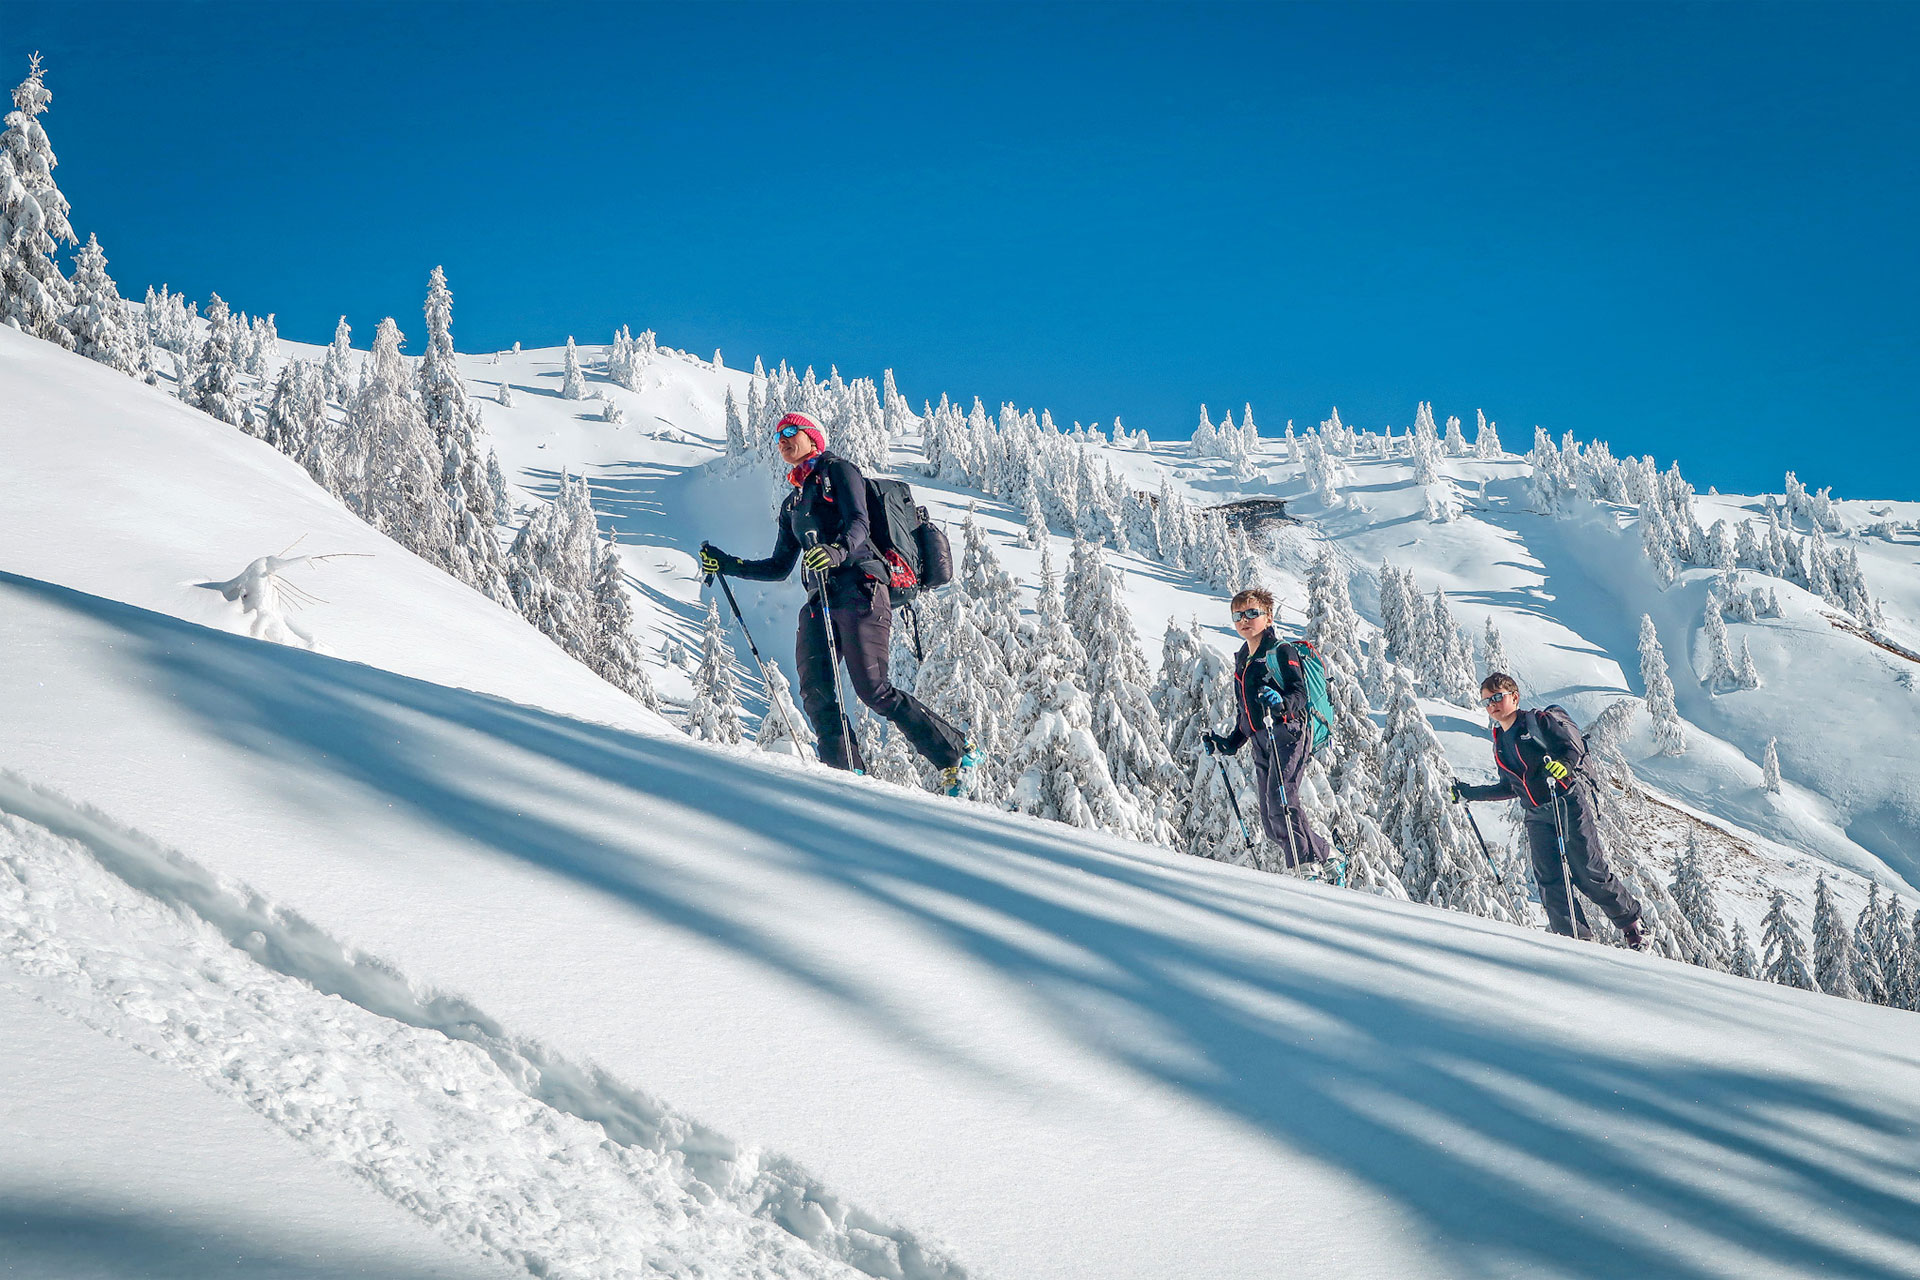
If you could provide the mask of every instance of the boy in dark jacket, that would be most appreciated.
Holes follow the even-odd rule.
[[[1283,850],[1289,867],[1328,861],[1330,850],[1325,840],[1312,830],[1296,800],[1310,753],[1312,734],[1308,718],[1308,694],[1297,649],[1281,640],[1273,625],[1274,596],[1262,588],[1252,588],[1236,594],[1230,602],[1234,627],[1245,643],[1235,658],[1236,717],[1231,734],[1207,733],[1206,749],[1234,755],[1249,739],[1254,743],[1254,767],[1262,825],[1268,837]],[[1276,681],[1267,659],[1276,651],[1280,678]]]
[[[1516,799],[1522,804],[1533,869],[1552,932],[1590,939],[1584,913],[1573,903],[1561,870],[1559,836],[1564,831],[1566,863],[1575,888],[1607,914],[1635,950],[1645,944],[1640,905],[1608,864],[1595,819],[1595,799],[1588,771],[1584,736],[1561,709],[1521,710],[1517,683],[1508,674],[1495,672],[1482,683],[1481,692],[1491,720],[1498,782],[1483,786],[1454,784],[1454,802]]]
[[[888,679],[891,614],[886,564],[871,543],[866,482],[853,462],[827,452],[825,431],[806,414],[789,413],[776,425],[777,442],[792,488],[779,511],[776,544],[769,558],[743,561],[703,542],[698,560],[703,571],[768,582],[785,579],[800,562],[809,595],[798,622],[795,659],[804,710],[819,739],[820,760],[835,768],[865,770],[838,699],[823,613],[831,614],[834,641],[856,695],[876,713],[895,724],[923,757],[945,772],[949,792],[958,793],[967,783],[963,773],[973,762],[966,736]]]

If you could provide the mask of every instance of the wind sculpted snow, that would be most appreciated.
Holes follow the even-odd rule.
[[[841,1202],[942,1244],[971,1274],[1069,1276],[1898,1276],[1920,1275],[1920,1033],[1907,1015],[1263,875],[839,777],[761,754],[633,733],[203,627],[20,577],[0,577],[0,644],[36,658],[0,669],[0,764],[141,830],[225,886],[228,919],[193,955],[260,919],[271,952],[378,955],[416,1007],[438,1006],[803,1167]]]

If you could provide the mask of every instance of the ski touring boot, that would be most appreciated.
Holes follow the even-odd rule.
[[[972,741],[968,741],[959,760],[943,772],[943,793],[949,797],[963,798],[972,792],[977,772],[977,767],[984,757]]]

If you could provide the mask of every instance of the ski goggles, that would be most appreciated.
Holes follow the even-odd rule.
[[[1233,611],[1232,617],[1236,621],[1249,621],[1265,615],[1266,610],[1258,608]]]
[[[792,438],[802,432],[803,428],[797,425],[788,425],[778,429],[777,433],[777,437],[783,440]]]

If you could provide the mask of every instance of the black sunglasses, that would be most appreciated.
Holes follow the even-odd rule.
[[[803,428],[795,425],[789,425],[779,429],[777,433],[779,439],[790,439],[802,432]]]
[[[1244,610],[1234,611],[1232,616],[1235,621],[1250,620],[1264,615],[1266,611],[1260,608],[1253,608]]]
[[[1484,705],[1490,706],[1505,700],[1509,695],[1509,691],[1501,691],[1501,692],[1483,697],[1481,700]]]

